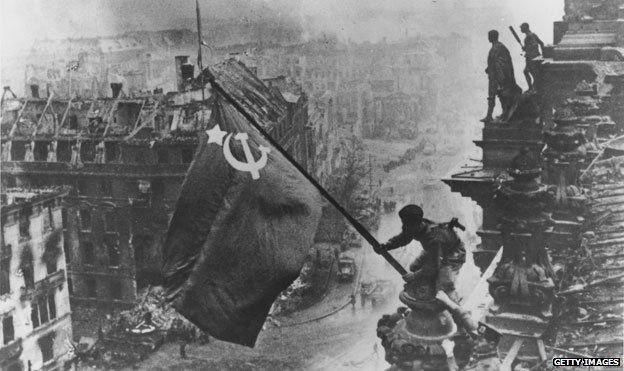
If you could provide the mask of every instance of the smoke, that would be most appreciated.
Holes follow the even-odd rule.
[[[349,39],[356,41],[376,41],[385,37],[390,40],[417,34],[448,34],[452,32],[482,35],[490,28],[502,28],[528,21],[547,43],[552,39],[552,22],[561,18],[563,11],[563,0],[550,1],[532,0],[520,1],[508,0],[442,0],[434,1],[388,0],[381,2],[377,0],[201,0],[202,18],[217,19],[239,19],[247,21],[279,19],[298,23],[303,26],[308,34],[331,33],[344,40]],[[36,38],[90,37],[117,34],[132,30],[156,30],[180,26],[180,20],[195,17],[195,2],[191,0],[3,0],[0,4],[2,55],[30,47]]]
[[[288,32],[300,33],[303,40],[330,34],[343,41],[351,40],[357,42],[386,40],[391,41],[407,36],[426,35],[446,36],[451,34],[460,35],[471,52],[471,68],[462,63],[463,75],[479,84],[483,79],[483,66],[489,45],[486,38],[487,30],[498,29],[503,43],[507,45],[515,59],[521,60],[519,47],[507,28],[510,24],[517,27],[521,22],[529,22],[533,30],[547,43],[552,42],[552,23],[563,16],[563,0],[542,1],[538,0],[441,0],[434,1],[394,0],[199,0],[206,30],[214,20],[230,20],[229,24],[248,24],[260,21],[266,24],[280,24]],[[3,83],[19,87],[23,72],[24,60],[36,39],[58,39],[117,35],[129,31],[195,28],[195,0],[0,0],[0,64]],[[445,68],[452,68],[452,62],[461,58],[441,42],[432,46],[439,54],[448,55]],[[516,68],[517,80],[523,81],[522,68]],[[234,32],[226,29],[222,32],[227,35]]]
[[[443,0],[433,1],[389,0],[381,2],[376,0],[345,0],[338,2],[330,0],[296,1],[300,17],[316,30],[330,31],[335,33],[341,38],[350,38],[356,41],[375,41],[385,37],[390,40],[417,34],[446,35],[454,32],[469,36],[474,34],[485,35],[488,30],[494,28],[502,29],[512,25],[516,26],[525,21],[533,24],[535,30],[544,35],[544,42],[552,42],[552,22],[561,18],[563,14],[563,0],[550,1],[530,0],[520,2],[509,0]]]

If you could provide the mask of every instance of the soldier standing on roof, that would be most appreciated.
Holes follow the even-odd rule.
[[[398,212],[402,222],[402,232],[385,243],[375,248],[376,252],[392,250],[406,245],[414,239],[422,244],[423,251],[410,266],[410,272],[402,277],[409,282],[420,277],[436,276],[436,291],[443,291],[453,300],[457,302],[459,298],[455,290],[455,281],[458,273],[465,261],[466,252],[462,242],[452,228],[459,225],[456,219],[444,224],[437,224],[423,217],[423,210],[417,205],[407,205]]]
[[[539,79],[539,61],[535,60],[537,58],[541,55],[540,48],[544,49],[544,44],[538,36],[529,29],[529,23],[522,23],[520,27],[521,32],[525,34],[525,37],[523,49],[525,53],[526,65],[524,72],[530,92],[535,90],[536,81]]]
[[[485,71],[488,77],[488,110],[486,116],[480,121],[485,122],[490,122],[494,120],[492,115],[495,107],[495,102],[496,96],[498,96],[502,107],[501,121],[507,121],[509,112],[515,100],[521,93],[521,89],[516,83],[511,56],[507,48],[499,40],[499,33],[495,30],[488,31],[488,40],[492,45],[487,57],[487,67]]]

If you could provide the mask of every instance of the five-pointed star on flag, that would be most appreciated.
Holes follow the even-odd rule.
[[[206,131],[207,136],[208,134],[208,139],[207,143],[209,144],[211,143],[215,143],[221,146],[222,146],[223,138],[227,133],[227,132],[221,130],[218,124],[211,129]]]

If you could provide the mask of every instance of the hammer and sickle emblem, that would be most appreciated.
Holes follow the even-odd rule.
[[[245,156],[247,162],[238,161],[231,153],[230,145],[230,141],[233,134],[231,133],[226,136],[224,145],[223,146],[223,151],[225,158],[230,165],[237,170],[250,172],[253,179],[259,179],[260,175],[258,171],[266,165],[270,149],[261,145],[258,147],[262,154],[259,160],[255,161],[247,141],[248,137],[247,133],[237,133],[233,138],[241,142]]]

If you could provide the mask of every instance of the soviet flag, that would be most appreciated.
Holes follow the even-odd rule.
[[[221,95],[215,94],[206,138],[201,140],[193,161],[185,178],[167,234],[163,252],[164,262],[162,271],[168,298],[179,312],[200,328],[216,338],[253,347],[274,301],[298,276],[311,246],[321,213],[320,194],[303,175],[260,135],[245,117]],[[256,78],[236,64],[233,72],[249,80],[255,85],[244,84],[239,88],[250,94],[265,94]],[[269,117],[254,113],[260,124],[267,128],[275,124]]]

